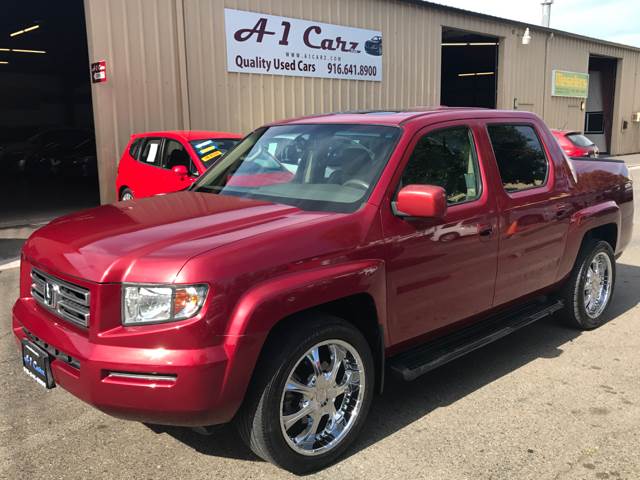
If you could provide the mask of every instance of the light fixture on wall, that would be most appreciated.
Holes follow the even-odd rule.
[[[527,27],[522,37],[522,44],[525,45],[529,45],[531,41],[532,37],[530,31],[531,30]]]
[[[495,72],[475,72],[473,73],[460,73],[459,72],[458,77],[466,77],[485,76],[490,76],[495,74]]]
[[[36,24],[29,27],[17,31],[10,34],[10,37],[14,37],[20,35],[36,30],[40,28],[40,25]]]
[[[44,54],[48,53],[44,50],[21,49],[20,49],[19,49],[0,48],[0,52],[10,52],[19,53],[38,54]]]
[[[22,49],[11,49],[12,52],[20,53],[39,54],[45,54],[48,53],[44,50],[40,50]]]

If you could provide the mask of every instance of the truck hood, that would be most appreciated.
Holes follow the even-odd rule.
[[[33,263],[53,273],[57,272],[94,282],[173,282],[183,265],[192,257],[224,245],[276,229],[288,227],[334,214],[328,213],[306,212],[291,206],[205,193],[182,192],[174,194],[111,204],[69,215],[57,219],[35,232],[25,244],[23,254]]]

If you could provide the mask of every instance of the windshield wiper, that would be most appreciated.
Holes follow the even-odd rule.
[[[222,189],[223,187],[218,186],[200,185],[202,186],[198,186],[195,188],[191,189],[191,191],[198,192],[200,191],[213,192],[219,193]]]

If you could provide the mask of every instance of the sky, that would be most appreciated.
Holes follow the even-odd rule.
[[[551,12],[551,28],[562,30],[619,43],[640,47],[640,0],[555,0]],[[533,24],[540,24],[542,15],[541,0],[430,0],[432,2]]]

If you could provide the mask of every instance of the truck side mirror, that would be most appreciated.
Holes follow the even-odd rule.
[[[404,187],[399,191],[395,205],[396,215],[401,216],[423,218],[443,218],[446,212],[447,206],[446,193],[442,187],[429,185],[409,185]]]

